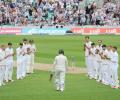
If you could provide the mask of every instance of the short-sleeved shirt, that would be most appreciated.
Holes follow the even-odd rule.
[[[85,50],[85,56],[89,56],[89,52],[91,47],[92,42],[90,41],[87,43],[85,43],[85,47],[86,45]]]
[[[6,65],[6,58],[5,60],[6,55],[5,51],[0,49],[0,66],[2,66]]]
[[[56,55],[54,63],[55,69],[56,70],[66,71],[66,68],[68,65],[67,57],[61,54],[57,56]]]

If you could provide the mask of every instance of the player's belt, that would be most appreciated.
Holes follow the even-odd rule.
[[[0,65],[1,66],[7,66],[5,65]]]
[[[102,64],[105,65],[109,65],[107,64]]]

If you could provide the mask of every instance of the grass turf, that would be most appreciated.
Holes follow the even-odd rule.
[[[78,100],[119,100],[120,98],[120,89],[116,90],[115,89],[111,89],[109,86],[105,86],[99,83],[98,83],[94,80],[89,80],[85,74],[80,74],[76,75],[68,74],[66,78],[66,89],[63,93],[57,92],[54,88],[53,82],[50,82],[48,81],[49,77],[49,72],[40,71],[36,71],[35,74],[27,76],[24,80],[15,80],[15,82],[7,84],[6,86],[0,87],[0,100],[75,100],[73,99]],[[15,77],[15,72],[14,74],[14,79]]]
[[[84,56],[83,46],[84,36],[79,36],[81,35],[77,36],[43,36],[39,35],[27,36],[23,36],[7,35],[0,35],[0,44],[7,44],[8,42],[12,42],[15,49],[17,47],[19,43],[23,38],[34,39],[37,47],[36,59],[35,57],[36,62],[43,63],[53,63],[54,57],[56,56],[58,49],[63,48],[65,51],[65,55],[68,57],[69,63],[70,66],[73,59],[74,60],[76,64],[76,66],[85,67]],[[97,42],[98,39],[102,39],[104,43],[105,44],[110,45],[114,45],[118,47],[119,52],[120,54],[120,43],[119,45],[120,40],[120,36],[110,35],[99,35],[97,36],[90,36],[91,40],[95,42]]]
[[[18,44],[23,38],[34,39],[37,46],[37,51],[35,60],[37,61],[35,62],[44,63],[53,63],[54,57],[56,56],[58,49],[63,48],[65,50],[65,54],[68,58],[69,62],[69,65],[71,65],[71,61],[74,60],[76,64],[76,66],[83,67],[85,67],[84,56],[83,46],[84,36],[79,36],[81,35],[75,36],[43,36],[37,35],[27,36],[23,36],[7,35],[0,35],[0,44],[4,44],[4,43],[6,44],[8,42],[12,42],[15,49],[18,45]],[[98,39],[102,39],[103,40],[105,44],[110,45],[114,45],[119,47],[118,49],[120,53],[120,46],[119,42],[120,40],[120,36],[110,35],[99,35],[97,36],[90,36],[91,40],[95,42],[97,42]]]

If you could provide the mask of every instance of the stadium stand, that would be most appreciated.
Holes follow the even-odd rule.
[[[91,25],[95,25],[106,26],[104,25],[113,26],[119,26],[120,24],[120,1],[118,0],[28,0],[0,0],[0,25],[4,25],[21,26],[54,26],[58,25],[67,26],[78,26]]]

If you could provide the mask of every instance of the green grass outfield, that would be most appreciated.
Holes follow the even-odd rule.
[[[66,88],[64,92],[63,93],[57,92],[54,88],[53,82],[50,82],[48,81],[49,77],[49,73],[47,72],[40,71],[36,71],[35,74],[31,75],[30,75],[23,80],[16,80],[12,83],[7,84],[6,86],[0,87],[0,100],[119,100],[120,98],[120,89],[116,90],[115,89],[111,89],[109,86],[105,86],[99,83],[98,83],[94,80],[89,80],[85,74],[80,74],[76,75],[68,74],[66,78]]]
[[[49,72],[40,71],[36,71],[34,74],[30,75],[23,80],[16,80],[15,78],[15,72],[14,74],[14,78],[15,82],[7,84],[6,86],[0,87],[0,100],[120,100],[120,89],[112,89],[108,86],[105,86],[101,84],[96,82],[95,80],[91,80],[84,74],[76,74],[78,75],[71,74],[67,74],[66,81],[66,90],[62,93],[60,93],[54,90],[54,87],[53,82],[48,82],[49,76]],[[84,67],[85,65],[84,61],[83,42],[84,36],[35,36],[24,36],[4,35],[0,35],[0,44],[4,44],[8,42],[13,42],[14,48],[16,48],[21,39],[25,37],[29,39],[34,39],[36,43],[38,49],[36,55],[36,62],[43,63],[52,63],[55,55],[57,54],[57,49],[61,48],[65,49],[65,53],[67,56],[69,60],[70,63],[71,61],[71,57],[74,56],[76,60],[77,64],[77,66]],[[90,36],[92,40],[96,42],[98,39],[102,39],[108,45],[114,45],[119,47],[119,52],[120,50],[120,36],[106,36],[101,35],[103,36]]]
[[[7,35],[0,35],[0,44],[4,43],[6,44],[8,42],[12,42],[15,49],[18,45],[18,44],[23,38],[34,39],[37,46],[37,51],[35,60],[37,61],[35,62],[44,63],[53,63],[54,58],[56,55],[59,48],[63,48],[65,51],[65,55],[68,57],[69,63],[70,66],[72,59],[74,59],[76,63],[76,66],[83,67],[85,67],[84,57],[83,44],[84,36],[42,36],[38,35],[28,36],[23,36]],[[110,36],[106,35],[99,35],[97,36],[90,36],[91,40],[95,42],[99,39],[101,39],[103,40],[105,44],[110,45],[114,45],[119,47],[119,52],[120,50],[120,36],[108,35]]]

